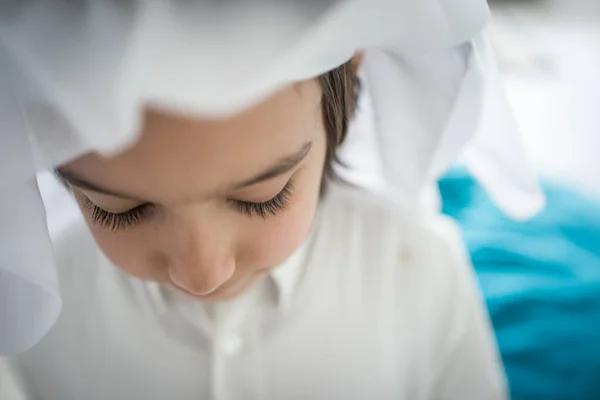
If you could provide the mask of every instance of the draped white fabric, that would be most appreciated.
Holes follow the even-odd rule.
[[[16,353],[34,344],[51,326],[61,307],[43,208],[34,174],[92,150],[111,155],[134,142],[140,127],[140,110],[149,104],[201,116],[224,117],[250,106],[286,84],[318,75],[347,61],[358,50],[365,50],[364,74],[368,80],[373,106],[374,130],[360,133],[375,136],[377,158],[381,161],[386,189],[403,200],[417,202],[421,188],[430,183],[460,156],[500,206],[516,218],[527,218],[543,204],[543,198],[528,165],[483,33],[489,15],[485,0],[410,0],[236,1],[224,2],[164,0],[160,1],[124,0],[52,2],[11,0],[0,5],[0,354]]]

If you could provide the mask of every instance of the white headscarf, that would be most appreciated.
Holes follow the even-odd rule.
[[[14,353],[32,346],[48,331],[60,312],[60,298],[43,206],[34,174],[92,150],[105,154],[116,153],[137,140],[141,111],[148,103],[203,116],[226,116],[250,106],[287,84],[319,75],[347,61],[357,50],[365,50],[363,70],[373,107],[374,138],[387,190],[407,201],[416,200],[423,186],[434,181],[459,155],[499,205],[516,218],[530,217],[544,202],[527,163],[516,127],[499,84],[492,57],[482,34],[489,15],[485,0],[280,0],[276,1],[88,0],[61,2],[11,0],[0,3],[0,354]]]

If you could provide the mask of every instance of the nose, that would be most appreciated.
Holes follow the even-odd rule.
[[[212,268],[208,268],[204,271],[196,266],[169,267],[169,276],[173,284],[178,287],[189,293],[200,296],[209,294],[215,291],[232,277],[235,270],[232,262],[229,265],[219,266]],[[202,271],[200,274],[195,271]]]
[[[215,231],[205,234],[197,229],[193,231],[188,230],[185,235],[178,235],[177,244],[173,246],[168,265],[168,273],[172,283],[184,290],[196,295],[206,295],[212,293],[231,278],[235,271],[235,259],[228,243],[226,235],[215,235]]]

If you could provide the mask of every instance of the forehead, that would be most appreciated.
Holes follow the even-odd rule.
[[[146,109],[141,139],[131,148],[114,157],[106,158],[90,153],[62,167],[63,169],[91,182],[113,190],[136,194],[140,198],[158,199],[168,203],[171,199],[194,198],[218,191],[222,188],[248,178],[270,166],[280,158],[296,152],[308,141],[316,138],[323,129],[320,107],[320,90],[316,81],[312,80],[287,87],[253,108],[233,117],[219,120],[176,115],[154,109]]]

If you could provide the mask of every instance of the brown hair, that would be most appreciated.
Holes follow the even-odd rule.
[[[324,170],[324,185],[328,179],[337,179],[334,170],[334,164],[337,163],[343,165],[339,159],[337,153],[337,149],[344,141],[348,130],[348,126],[356,107],[358,95],[359,87],[358,81],[352,61],[349,61],[344,64],[318,77],[318,80],[322,90],[322,97],[321,104],[323,117],[323,121],[326,133],[327,149]]]

